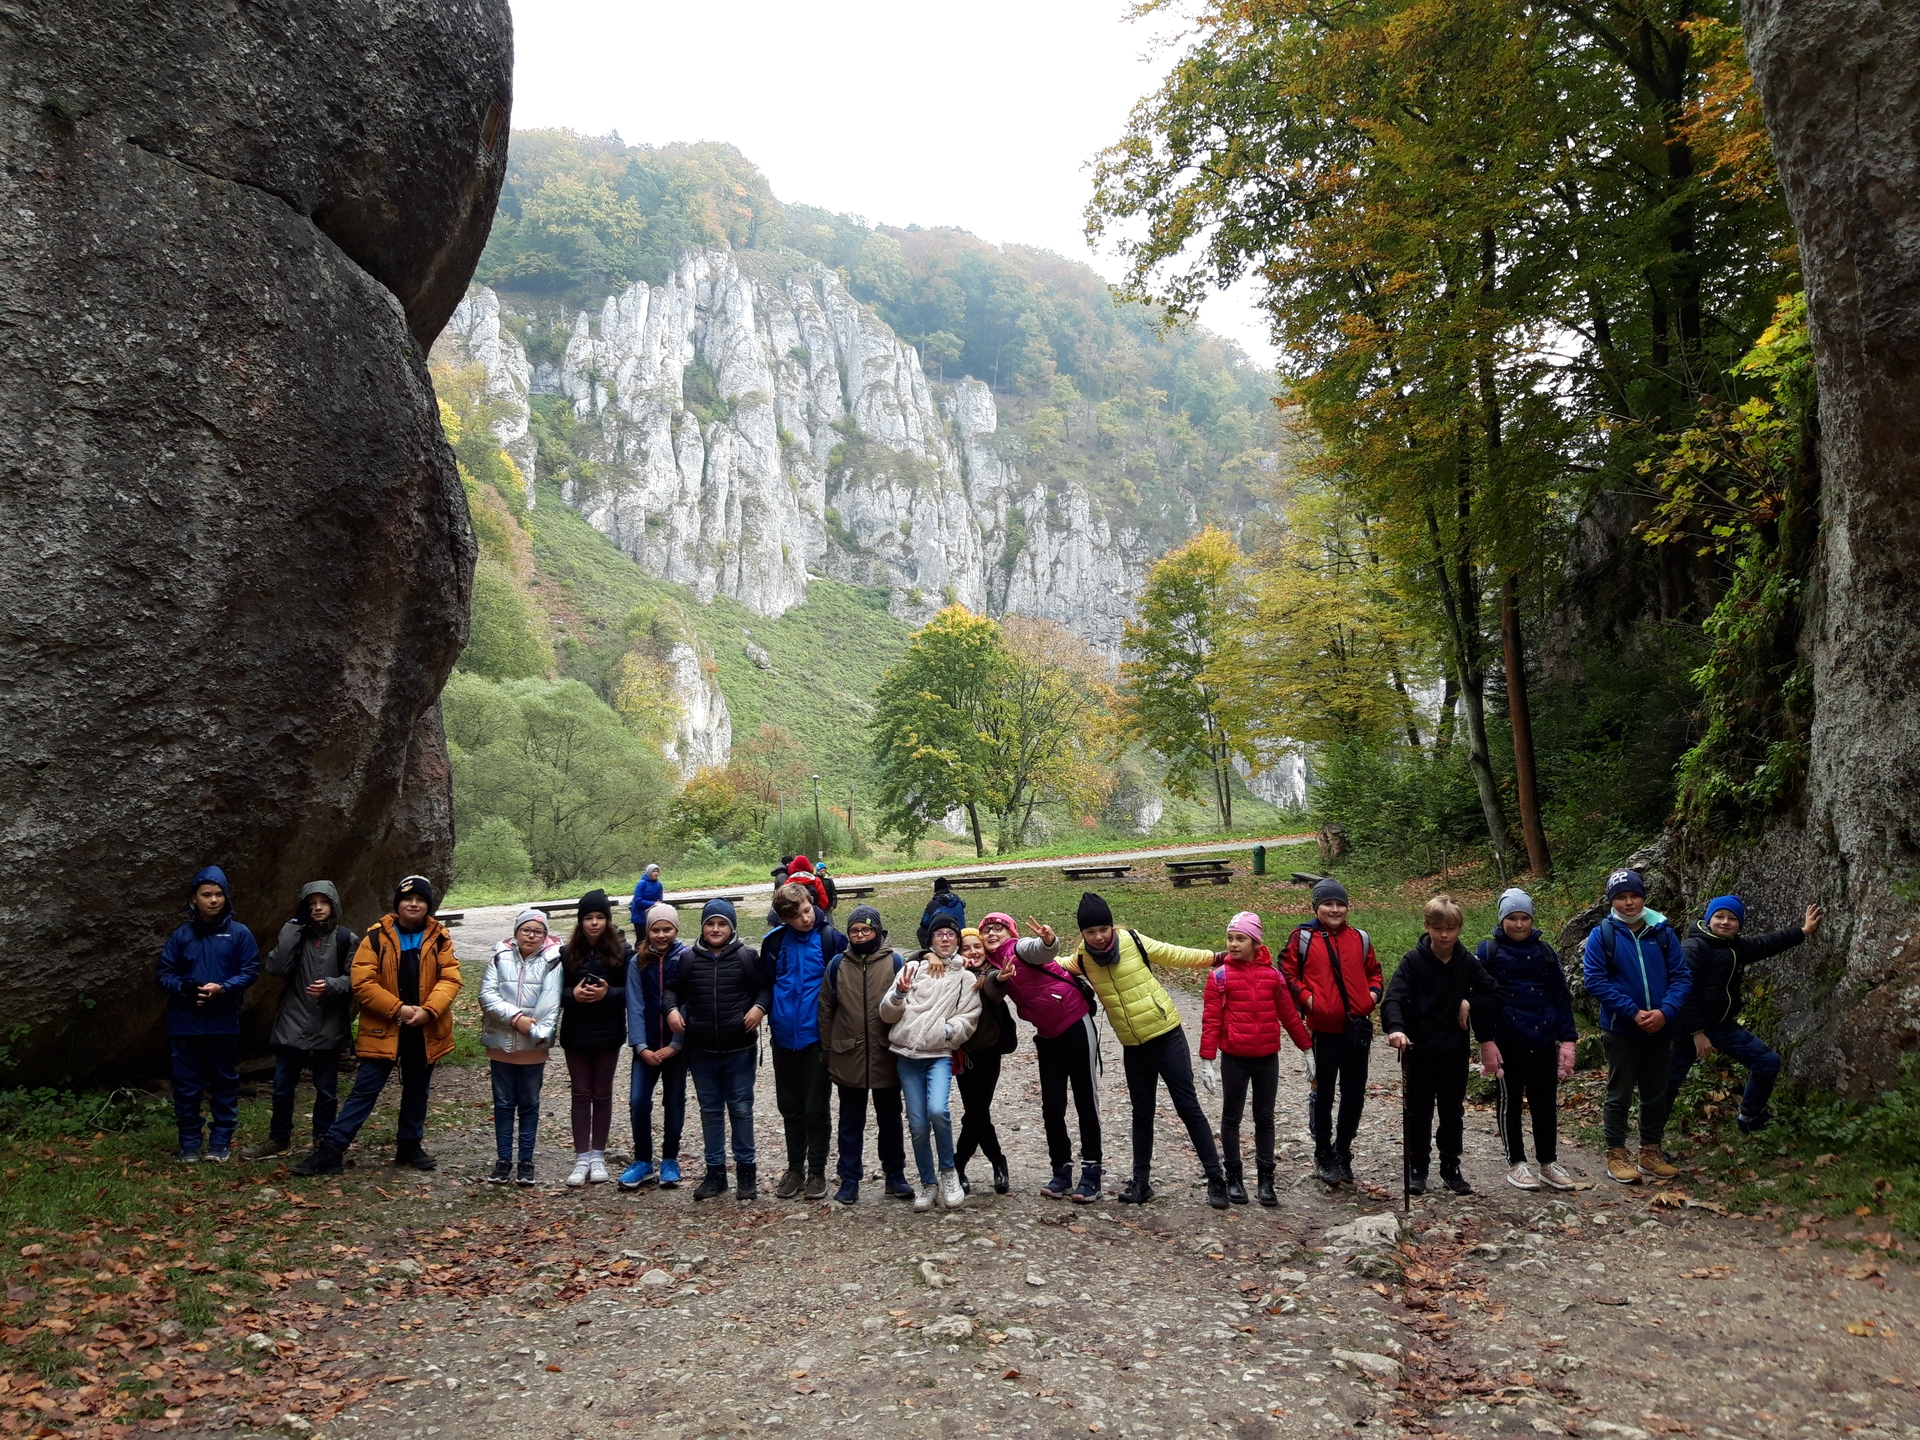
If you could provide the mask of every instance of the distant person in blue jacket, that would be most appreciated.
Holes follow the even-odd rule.
[[[156,982],[169,999],[168,1029],[171,1053],[172,1085],[181,1161],[197,1162],[203,1159],[202,1097],[206,1098],[212,1126],[203,1150],[205,1161],[228,1162],[238,1119],[239,1081],[237,1069],[241,1006],[245,990],[259,978],[261,958],[253,933],[233,917],[227,878],[218,866],[208,866],[195,875],[191,887],[187,921],[171,933],[163,946],[156,969]]]
[[[932,923],[936,916],[943,914],[952,915],[962,930],[967,926],[965,902],[954,892],[950,879],[943,876],[934,880],[932,897],[923,912],[917,931],[920,948],[924,950],[931,948]]]
[[[629,907],[629,915],[636,937],[644,934],[647,914],[652,906],[661,902],[665,893],[658,862],[650,862],[645,868],[642,876],[635,887]]]
[[[1670,1103],[1668,1087],[1675,1020],[1687,1009],[1691,975],[1678,937],[1662,915],[1646,907],[1644,879],[1636,872],[1623,868],[1609,875],[1606,896],[1611,912],[1588,934],[1583,953],[1583,980],[1586,991],[1599,1004],[1608,1071],[1603,1120],[1609,1177],[1622,1184],[1639,1184],[1643,1178],[1670,1179],[1679,1174],[1659,1153]],[[1626,1149],[1628,1119],[1636,1089],[1640,1097],[1638,1164]]]
[[[829,1072],[819,1027],[819,993],[829,962],[847,948],[847,938],[833,926],[825,911],[816,908],[812,889],[791,881],[775,891],[774,911],[781,923],[763,937],[760,946],[761,971],[771,978],[772,1006],[770,1017],[776,1103],[783,1119],[788,1164],[776,1188],[776,1198],[790,1199],[804,1192],[808,1199],[826,1198],[825,1162],[832,1134]]]
[[[1494,1028],[1500,1059],[1498,1119],[1509,1165],[1508,1183],[1524,1190],[1575,1190],[1579,1182],[1557,1160],[1557,1084],[1573,1074],[1577,1036],[1571,993],[1557,953],[1535,925],[1532,900],[1525,892],[1513,887],[1500,895],[1497,906],[1498,924],[1492,937],[1481,942],[1476,953],[1505,998]],[[1530,1111],[1536,1161],[1528,1164],[1522,1120],[1523,1106]]]
[[[1750,967],[1802,943],[1816,932],[1822,919],[1819,905],[1808,905],[1802,925],[1747,939],[1741,934],[1745,918],[1744,905],[1738,896],[1727,895],[1708,900],[1704,920],[1695,923],[1682,945],[1692,976],[1691,999],[1678,1029],[1682,1038],[1674,1043],[1668,1095],[1676,1098],[1694,1063],[1716,1048],[1747,1067],[1749,1075],[1735,1123],[1743,1134],[1764,1129],[1771,1119],[1770,1098],[1782,1066],[1781,1056],[1739,1024],[1744,972]]]

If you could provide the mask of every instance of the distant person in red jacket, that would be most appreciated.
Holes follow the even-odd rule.
[[[1219,1130],[1230,1203],[1248,1204],[1239,1141],[1240,1124],[1250,1085],[1252,1090],[1258,1200],[1264,1206],[1275,1206],[1274,1120],[1282,1029],[1302,1052],[1311,1049],[1312,1039],[1263,939],[1259,915],[1241,911],[1228,923],[1224,963],[1210,972],[1205,988],[1201,1044],[1202,1078],[1211,1092],[1224,1084]]]
[[[1312,892],[1315,919],[1293,931],[1282,960],[1283,973],[1312,1034],[1316,1081],[1312,1116],[1318,1178],[1328,1185],[1353,1184],[1351,1149],[1364,1106],[1370,1049],[1374,1033],[1372,1015],[1384,990],[1381,967],[1367,933],[1349,925],[1350,899],[1343,885],[1329,877],[1316,882]],[[1337,1127],[1333,1110],[1336,1082],[1340,1091]]]

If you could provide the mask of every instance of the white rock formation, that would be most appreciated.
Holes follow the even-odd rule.
[[[529,427],[529,403],[533,375],[523,347],[511,331],[502,327],[499,300],[493,292],[476,286],[457,309],[436,349],[452,358],[479,365],[487,375],[487,397],[501,412],[493,430],[501,445],[519,467],[525,479],[525,502],[530,509],[535,502],[536,446]]]
[[[1305,749],[1297,745],[1290,745],[1264,757],[1267,764],[1256,774],[1244,759],[1236,757],[1232,763],[1254,797],[1283,809],[1304,809],[1307,801],[1308,765]]]
[[[662,747],[666,759],[677,767],[683,780],[690,778],[702,767],[726,765],[730,757],[732,730],[730,713],[725,699],[706,662],[693,645],[683,640],[674,644],[664,658],[671,677],[671,693],[681,712],[674,736]]]

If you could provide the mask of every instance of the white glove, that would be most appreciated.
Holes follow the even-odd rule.
[[[1219,1093],[1219,1087],[1218,1064],[1214,1061],[1203,1061],[1200,1070],[1201,1079],[1210,1095]]]
[[[1302,1053],[1304,1074],[1310,1086],[1316,1084],[1317,1078],[1315,1050],[1309,1049]]]

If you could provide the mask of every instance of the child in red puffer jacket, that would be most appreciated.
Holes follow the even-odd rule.
[[[1282,1028],[1302,1052],[1311,1048],[1311,1036],[1262,938],[1261,920],[1254,912],[1240,912],[1228,924],[1225,963],[1211,971],[1206,983],[1201,1045],[1202,1078],[1211,1091],[1224,1082],[1220,1132],[1230,1203],[1248,1204],[1239,1145],[1239,1128],[1249,1086],[1253,1093],[1258,1198],[1263,1207],[1278,1205],[1274,1187],[1274,1122]]]

